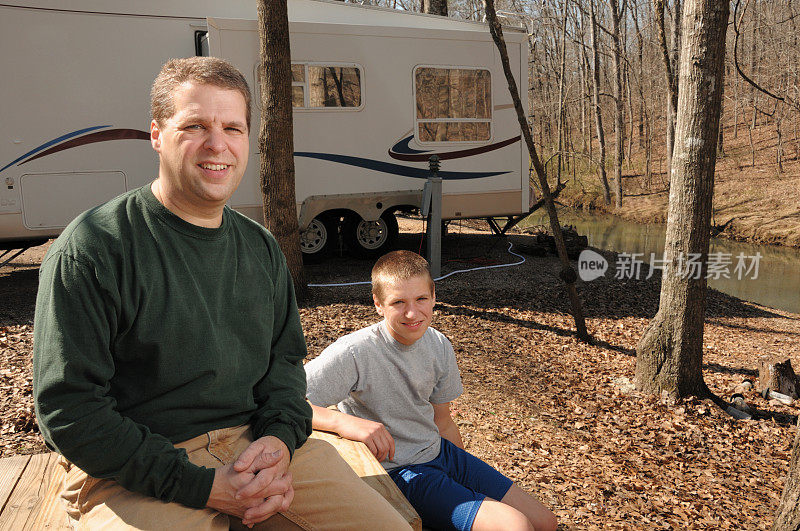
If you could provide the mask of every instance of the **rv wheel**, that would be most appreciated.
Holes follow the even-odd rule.
[[[319,216],[314,218],[300,235],[300,245],[304,260],[312,260],[322,258],[329,250],[333,246],[337,236],[338,222],[335,218],[328,216]]]
[[[343,228],[343,235],[349,248],[354,254],[364,257],[375,257],[385,253],[392,249],[396,242],[399,231],[397,220],[392,212],[385,212],[377,221],[367,221],[358,216],[351,216],[346,219]]]

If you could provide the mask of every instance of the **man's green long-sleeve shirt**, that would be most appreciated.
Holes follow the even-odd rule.
[[[311,411],[305,400],[306,383],[302,363],[306,350],[291,280],[277,241],[261,226],[226,207],[220,228],[210,229],[189,224],[165,209],[146,186],[123,195],[76,218],[50,248],[41,266],[34,329],[34,391],[38,423],[47,443],[94,478],[113,478],[132,491],[194,507],[204,507],[210,493],[214,471],[189,463],[185,451],[172,446],[212,430],[250,423],[254,437],[276,435],[293,452],[311,432]]]

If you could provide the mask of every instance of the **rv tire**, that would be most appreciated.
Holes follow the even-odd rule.
[[[308,263],[318,261],[328,255],[335,246],[338,239],[338,217],[322,214],[312,219],[306,229],[299,234],[301,239],[300,244],[303,260]]]
[[[351,253],[357,256],[367,258],[374,258],[386,253],[394,248],[399,234],[398,221],[392,212],[384,212],[377,221],[367,221],[357,215],[350,216],[345,219],[343,227],[343,236]]]

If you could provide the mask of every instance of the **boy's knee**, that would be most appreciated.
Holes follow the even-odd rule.
[[[558,523],[556,516],[541,502],[535,497],[529,494],[514,484],[502,499],[502,503],[506,504],[522,512],[529,520],[536,531],[555,531],[557,527]]]
[[[504,529],[511,531],[541,531],[532,524],[525,514],[513,508],[509,507],[510,511],[507,512],[506,516],[506,520],[503,525]]]
[[[556,531],[558,524],[557,519],[552,512],[542,516],[533,522],[523,513],[509,506],[510,510],[504,516],[505,520],[503,523],[502,528],[506,530],[525,531]]]
[[[501,529],[505,531],[537,531],[528,518],[524,513],[513,507],[504,503],[486,499],[482,503],[475,517],[472,527],[472,531],[482,531],[497,530]]]

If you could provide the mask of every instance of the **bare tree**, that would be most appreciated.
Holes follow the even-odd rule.
[[[644,37],[640,25],[640,19],[638,7],[638,3],[634,0],[632,3],[633,12],[632,17],[636,34],[637,46],[637,51],[635,77],[637,78],[637,84],[639,97],[638,120],[638,125],[639,147],[645,149],[645,182],[648,189],[652,186],[652,140],[650,120],[650,115],[648,108],[647,99],[645,95],[645,74],[644,70],[645,56]],[[631,128],[630,134],[632,137],[633,133]]]
[[[540,183],[544,201],[548,214],[559,258],[562,264],[562,270],[559,276],[564,281],[570,302],[578,338],[584,341],[589,341],[590,337],[586,328],[582,307],[575,285],[577,274],[570,264],[552,195],[546,176],[545,170],[538,156],[522,106],[516,82],[511,71],[506,45],[503,37],[502,28],[497,19],[493,0],[485,0],[485,10],[491,34],[498,49],[511,96],[518,118],[522,133],[528,147],[530,157]]]
[[[422,10],[424,13],[437,15],[444,16],[448,16],[448,9],[447,0],[422,0]]]
[[[622,168],[624,156],[624,108],[622,36],[621,31],[621,21],[625,14],[626,1],[610,0],[612,23],[612,29],[611,36],[613,44],[614,88],[614,97],[615,111],[614,115],[615,129],[615,207],[620,208],[623,202],[622,179]]]
[[[295,191],[295,176],[293,152],[293,126],[291,90],[291,65],[287,5],[285,0],[258,0],[258,13],[260,48],[261,128],[259,133],[260,167],[260,179],[263,201],[264,223],[276,238],[286,258],[293,280],[298,299],[305,299],[306,285],[301,255]]]
[[[580,107],[581,139],[584,152],[588,152],[590,160],[592,155],[591,130],[591,112],[588,104],[591,97],[591,82],[589,79],[590,68],[588,59],[587,48],[584,44],[585,36],[585,15],[580,7],[574,17],[574,25],[576,29],[575,42],[574,41],[575,49],[576,61],[579,67],[578,72],[578,83],[581,88]]]
[[[590,29],[592,48],[593,65],[592,72],[593,85],[592,89],[595,119],[596,125],[595,129],[598,141],[599,149],[599,165],[601,180],[603,186],[604,200],[607,205],[611,205],[611,198],[606,169],[606,147],[602,116],[602,110],[600,104],[600,68],[597,20],[595,6],[595,0],[589,0],[590,6]]]
[[[567,32],[566,27],[569,1],[565,1],[562,14],[560,63],[559,70],[559,85],[558,114],[557,165],[557,175],[558,183],[561,182],[565,129],[565,113],[564,102],[566,81],[565,83],[566,61],[566,40]]]
[[[673,0],[673,30],[671,36],[671,45],[667,44],[664,0],[654,0],[657,27],[660,46],[664,63],[664,70],[667,83],[667,127],[666,144],[667,174],[669,179],[671,168],[675,134],[675,121],[677,114],[679,87],[679,74],[676,63],[681,44],[680,20],[681,16],[681,0]]]
[[[741,3],[737,0],[734,5],[733,28],[734,32],[733,63],[739,76],[749,85],[753,115],[749,128],[751,152],[751,164],[755,165],[755,147],[752,133],[757,124],[757,117],[762,116],[766,122],[772,119],[776,136],[776,164],[779,175],[784,169],[784,122],[793,110],[796,118],[800,111],[800,101],[797,96],[800,91],[800,63],[796,51],[798,47],[797,25],[800,14],[795,12],[791,2],[764,2],[764,6],[754,2],[752,8],[750,2]],[[744,71],[739,59],[739,44],[743,36],[742,28],[747,22],[744,17],[750,14],[750,61],[748,72]],[[760,95],[766,96],[765,103],[761,103]],[[783,29],[787,25],[791,25],[790,30]]]
[[[638,139],[639,147],[645,147],[644,129],[645,115],[645,103],[642,90],[644,74],[643,70],[644,64],[644,41],[643,34],[640,27],[639,18],[638,5],[636,1],[632,1],[632,19],[634,23],[634,28],[636,36],[637,48],[637,68],[636,73],[638,76],[638,85],[640,96],[640,102],[638,112]],[[633,135],[632,129],[629,135]]]
[[[638,345],[635,377],[637,388],[648,392],[665,392],[678,397],[691,395],[706,396],[710,394],[702,375],[702,351],[707,284],[705,263],[708,255],[710,223],[723,80],[726,33],[730,4],[725,0],[689,0],[684,8],[683,21],[684,42],[680,54],[679,98],[665,246],[664,259],[667,265],[663,273],[658,312],[645,331]]]

